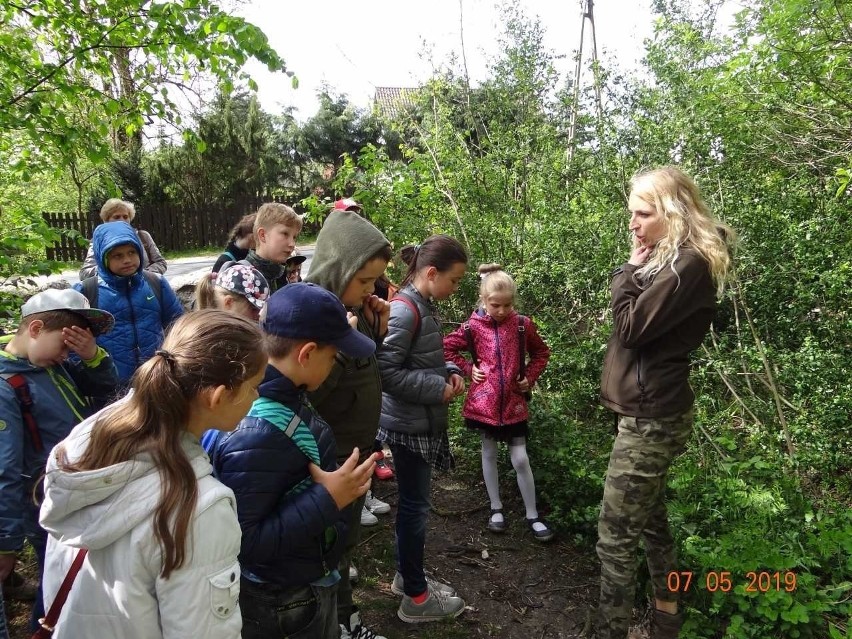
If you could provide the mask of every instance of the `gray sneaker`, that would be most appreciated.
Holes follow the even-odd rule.
[[[397,614],[400,619],[407,623],[420,623],[436,621],[457,617],[465,610],[465,601],[459,597],[448,595],[430,588],[428,597],[424,603],[419,605],[415,604],[411,597],[404,595]]]
[[[427,587],[431,590],[435,590],[452,597],[458,596],[456,590],[448,584],[439,581],[427,572],[426,574]],[[393,594],[401,596],[405,595],[404,590],[404,582],[401,573],[396,572],[391,586],[391,590]]]

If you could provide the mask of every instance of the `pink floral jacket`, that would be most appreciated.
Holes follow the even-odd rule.
[[[462,413],[464,417],[497,427],[520,422],[528,418],[527,403],[517,384],[520,369],[518,328],[520,316],[513,311],[501,324],[479,309],[473,313],[468,321],[479,361],[479,366],[487,376],[482,383],[471,382]],[[526,376],[532,386],[546,367],[550,354],[550,350],[538,333],[535,323],[529,318],[524,318],[528,363],[526,369]],[[466,377],[470,377],[473,365],[472,361],[463,355],[463,351],[469,351],[463,325],[443,339],[445,359],[459,366]]]

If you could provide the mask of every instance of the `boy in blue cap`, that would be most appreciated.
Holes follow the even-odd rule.
[[[294,283],[279,290],[270,297],[260,317],[270,363],[264,380],[258,389],[259,397],[235,431],[205,442],[218,479],[234,490],[242,533],[240,560],[242,573],[240,599],[244,639],[298,637],[337,639],[339,632],[336,609],[337,566],[344,544],[350,505],[368,491],[375,464],[373,455],[360,464],[357,447],[338,469],[334,437],[328,425],[308,405],[305,393],[319,387],[331,371],[338,352],[354,358],[368,358],[375,352],[375,342],[352,327],[353,320],[335,295],[314,284]]]
[[[0,351],[0,579],[5,579],[14,568],[16,556],[26,537],[35,550],[39,568],[39,586],[33,609],[32,631],[43,614],[41,595],[41,580],[47,534],[38,524],[38,508],[32,496],[38,487],[51,449],[68,435],[74,426],[94,412],[88,397],[104,398],[112,394],[118,381],[112,358],[96,344],[95,338],[110,331],[115,323],[110,313],[90,307],[85,297],[76,291],[50,289],[32,296],[21,308],[22,319],[16,332]],[[79,358],[72,362],[68,357],[72,351]]]

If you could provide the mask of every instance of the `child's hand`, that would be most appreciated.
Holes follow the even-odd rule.
[[[366,319],[371,326],[375,324],[375,318],[378,317],[378,337],[384,336],[387,332],[391,306],[389,302],[375,295],[370,295],[363,301],[362,309]]]
[[[464,377],[454,373],[449,376],[449,384],[453,387],[455,396],[463,394],[465,389]]]
[[[484,371],[477,366],[475,364],[472,368],[471,377],[474,382],[480,383],[484,382],[486,377]]]
[[[351,312],[347,312],[347,320],[351,328],[357,330],[358,324],[358,319],[355,314]]]
[[[444,388],[442,401],[445,403],[449,403],[456,395],[454,388],[451,384],[447,383]]]
[[[360,453],[356,446],[348,459],[336,470],[332,472],[326,472],[317,465],[312,463],[308,467],[313,481],[325,487],[334,500],[337,507],[341,509],[350,504],[366,493],[371,484],[377,453],[373,454],[359,465],[358,461]]]
[[[530,384],[527,378],[525,377],[517,381],[518,390],[523,393],[529,392],[530,388]]]
[[[94,337],[89,329],[84,329],[76,326],[68,327],[62,329],[63,340],[70,350],[76,352],[83,361],[88,361],[94,359],[98,353],[96,341]]]

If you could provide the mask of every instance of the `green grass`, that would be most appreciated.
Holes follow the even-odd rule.
[[[206,247],[190,248],[175,250],[163,250],[162,253],[167,260],[172,259],[191,257],[212,256],[217,256],[224,251],[224,246],[210,246]]]

